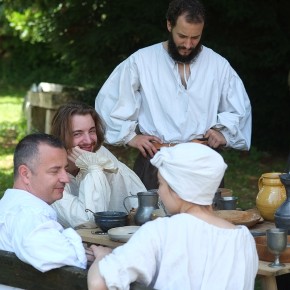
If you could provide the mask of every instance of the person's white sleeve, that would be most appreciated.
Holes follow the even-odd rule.
[[[160,257],[159,252],[160,247],[159,243],[158,235],[155,230],[154,224],[146,224],[139,229],[130,239],[127,243],[120,247],[115,248],[112,253],[104,257],[99,263],[99,267],[101,275],[105,279],[108,289],[129,289],[130,283],[137,281],[149,285],[152,281],[154,277],[160,261],[157,259]],[[155,240],[151,238],[155,236]]]
[[[91,212],[87,212],[84,210],[89,209],[93,212],[106,211],[108,208],[111,195],[111,189],[105,174],[104,171],[111,172],[116,172],[117,169],[112,161],[97,152],[95,153],[87,152],[82,154],[76,161],[76,164],[80,169],[77,179],[79,188],[77,188],[78,192],[73,194],[72,183],[66,185],[63,195],[63,198],[57,201],[52,205],[57,212],[59,221],[62,225],[74,227],[89,221],[94,222],[94,217]]]
[[[116,67],[115,69],[104,84],[98,94],[95,101],[95,109],[104,121],[106,125],[106,140],[109,144],[122,145],[127,143],[136,135],[135,131],[141,102],[141,97],[139,91],[140,82],[136,66],[134,62],[134,56],[131,56]]]
[[[106,172],[107,179],[110,185],[111,189],[111,197],[109,207],[110,210],[126,211],[132,208],[138,208],[138,198],[133,198],[127,199],[124,203],[124,199],[129,196],[136,196],[138,192],[148,191],[136,173],[123,163],[118,160],[109,150],[102,146],[98,151],[109,159],[112,160],[118,169],[119,170],[115,173]]]
[[[240,150],[249,150],[251,143],[252,121],[252,114],[250,101],[244,86],[241,80],[234,70],[231,67],[225,78],[221,100],[219,108],[220,113],[218,114],[217,123],[215,127],[216,129],[220,129],[220,131],[224,136],[227,142],[227,147],[229,147]]]
[[[62,226],[57,222],[45,216],[38,214],[27,215],[27,213],[23,214],[19,213],[19,219],[14,222],[13,229],[12,246],[18,258],[27,263],[30,264],[41,272],[45,272],[55,268],[58,268],[66,265],[79,267],[85,269],[87,265],[87,260],[81,238],[74,230],[70,228],[64,230]]]

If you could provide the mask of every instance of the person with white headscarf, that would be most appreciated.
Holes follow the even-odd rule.
[[[158,193],[166,209],[170,216],[158,218],[143,225],[131,238],[126,244],[115,249],[109,254],[110,250],[102,247],[92,246],[96,259],[90,268],[88,275],[88,284],[89,290],[100,289],[129,289],[128,285],[135,280],[155,289],[166,289],[174,290],[178,289],[229,290],[253,290],[258,267],[258,258],[254,240],[248,229],[244,226],[236,226],[216,216],[212,209],[212,200],[227,167],[222,157],[212,149],[204,145],[193,143],[183,143],[170,148],[162,148],[151,161],[158,169],[159,188]]]

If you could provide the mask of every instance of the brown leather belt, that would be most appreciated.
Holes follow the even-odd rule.
[[[156,142],[152,142],[152,143],[157,150],[158,150],[163,147],[172,147],[176,145],[180,144],[182,143],[163,143],[161,144]],[[194,139],[187,142],[186,143],[190,142],[203,144],[206,145],[208,144],[208,138],[197,138],[199,139]]]

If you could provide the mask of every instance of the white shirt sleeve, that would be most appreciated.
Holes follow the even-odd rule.
[[[93,212],[112,210],[126,211],[123,206],[123,201],[125,197],[131,194],[135,194],[146,189],[136,174],[125,165],[117,160],[118,159],[103,146],[95,153],[88,152],[81,155],[82,161],[78,160],[76,162],[81,169],[76,178],[71,177],[70,183],[66,185],[62,199],[57,201],[52,205],[57,212],[59,222],[66,227],[70,226],[75,227],[79,225],[90,221],[94,223],[94,215],[90,212],[86,212],[85,209],[89,209]],[[136,205],[137,200],[131,202],[134,208]]]
[[[76,165],[81,168],[75,180],[72,176],[70,183],[66,185],[63,195],[63,198],[55,202],[53,206],[57,212],[59,221],[65,226],[75,227],[83,223],[94,220],[93,213],[84,211],[88,209],[94,212],[104,211],[108,209],[111,193],[110,186],[104,173],[105,168],[114,172],[116,171],[113,162],[97,153],[86,152],[82,154],[76,161]]]
[[[136,281],[149,285],[154,276],[159,264],[159,237],[154,230],[153,223],[149,226],[147,224],[143,226],[131,237],[129,242],[120,247],[115,248],[113,252],[107,256],[104,257],[99,263],[100,272],[103,278],[105,279],[108,289],[129,289],[130,283]],[[155,239],[151,239],[154,235]]]
[[[138,203],[137,198],[133,198],[129,199],[125,202],[125,208],[123,202],[126,197],[131,196],[136,196],[137,193],[147,191],[146,187],[144,185],[138,176],[127,166],[123,163],[118,160],[109,150],[102,146],[99,150],[102,154],[106,156],[116,164],[117,164],[118,171],[114,174],[110,173],[105,173],[111,188],[111,197],[109,205],[110,210],[124,211],[128,210],[133,207],[134,208],[138,208]]]
[[[219,107],[220,114],[218,112],[216,128],[222,127],[221,132],[225,137],[227,142],[227,147],[230,147],[241,150],[249,150],[251,143],[252,120],[252,116],[251,105],[247,93],[243,84],[240,78],[232,68],[228,66],[228,75],[224,79],[224,83],[221,100]]]
[[[141,100],[141,96],[139,92],[140,81],[135,63],[131,61],[130,57],[115,68],[115,69],[102,87],[96,98],[95,105],[95,109],[102,117],[106,125],[106,141],[110,144],[122,145],[127,143],[136,135],[135,130],[137,125]]]
[[[85,269],[87,264],[87,261],[84,246],[83,248],[81,237],[71,228],[64,230],[59,223],[45,215],[32,211],[28,213],[26,209],[17,215],[17,219],[12,219],[13,224],[9,228],[13,229],[12,246],[17,256],[23,261],[30,264],[41,272],[45,272],[55,268],[58,268],[66,265],[79,267]]]

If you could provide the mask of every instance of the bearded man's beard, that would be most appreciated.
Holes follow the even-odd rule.
[[[168,43],[168,52],[174,61],[184,63],[191,63],[197,57],[201,50],[202,45],[201,42],[198,43],[194,49],[193,47],[189,55],[181,55],[178,50],[178,48],[175,43],[172,36],[172,33],[169,34]],[[185,48],[183,47],[178,47],[181,48]]]

